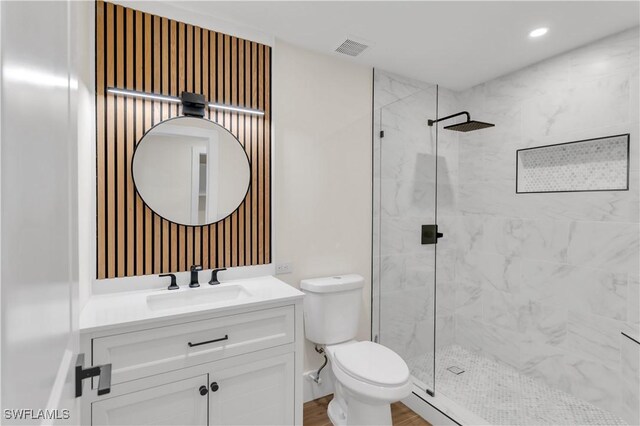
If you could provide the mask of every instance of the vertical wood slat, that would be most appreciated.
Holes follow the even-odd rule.
[[[125,190],[125,169],[124,165],[126,158],[124,158],[126,142],[124,138],[124,105],[125,101],[123,97],[118,97],[115,104],[116,128],[115,150],[114,155],[116,167],[115,203],[116,217],[115,221],[116,231],[115,254],[117,260],[116,269],[116,274],[119,275],[123,273],[125,269],[125,231],[126,227],[125,218],[125,205],[126,201]],[[115,49],[116,65],[116,84],[119,88],[124,86],[125,69],[124,58],[124,9],[120,8],[116,8],[116,31],[115,35],[116,39]]]
[[[169,20],[166,18],[161,18],[161,36],[162,54],[161,61],[162,65],[161,70],[161,89],[162,93],[169,93]],[[166,273],[170,271],[170,225],[169,221],[162,219],[162,250],[161,272]],[[170,109],[170,105],[162,104],[162,120],[165,120],[171,117]]]
[[[185,44],[184,48],[186,53],[185,66],[186,82],[185,91],[194,92],[193,81],[193,27],[187,24],[185,27]],[[186,232],[186,267],[189,268],[190,266],[195,264],[194,255],[194,227],[187,227]]]
[[[209,40],[209,83],[208,100],[212,100],[216,101],[215,96],[217,85],[217,55],[216,51],[217,41],[217,34],[213,32],[209,32],[208,36]],[[217,265],[217,225],[215,224],[209,226],[209,261],[210,267],[215,267],[212,265]],[[207,112],[209,120],[213,120],[215,116],[215,112],[210,109]]]
[[[143,28],[144,36],[144,90],[152,93],[152,15],[144,14]],[[144,274],[148,274],[152,273],[153,249],[153,218],[152,211],[145,206],[144,213],[144,239],[145,243],[144,250]],[[152,112],[152,102],[144,99],[144,129],[149,129],[152,124],[151,116]]]
[[[173,96],[178,96],[178,59],[177,44],[178,26],[176,21],[170,20],[169,23],[170,38],[169,43],[169,49],[170,61],[169,65],[170,79],[169,94]],[[170,243],[171,249],[169,271],[179,271],[178,258],[179,249],[178,238],[178,225],[171,223],[170,228]],[[178,116],[178,105],[172,105],[170,108],[170,116]]]
[[[136,232],[135,249],[135,275],[144,275],[144,249],[145,245],[144,234],[144,222],[145,208],[141,198],[134,195],[135,201],[135,228]],[[144,18],[142,12],[136,11],[135,16],[135,89],[139,91],[144,90],[143,69],[144,60],[143,51],[144,42],[143,23]],[[136,146],[144,132],[143,117],[144,102],[140,99],[135,99],[135,120],[134,124],[135,132],[135,142]]]
[[[106,124],[106,181],[105,185],[107,194],[106,199],[106,229],[107,229],[105,253],[106,259],[106,272],[107,276],[117,276],[116,266],[115,244],[116,240],[115,223],[116,212],[115,211],[115,165],[114,156],[115,152],[114,131],[114,126]],[[114,61],[115,49],[114,18],[115,8],[112,4],[106,4],[106,37],[107,41],[106,46],[107,50],[106,61],[106,74],[107,86],[115,86],[115,61]],[[114,97],[106,95],[106,123],[114,123]]]
[[[238,104],[237,88],[238,84],[237,71],[237,39],[233,38],[230,40],[231,46],[230,59],[231,63],[230,78],[230,103],[234,105]],[[231,221],[231,243],[229,248],[231,256],[230,263],[231,267],[238,266],[238,211],[232,212]],[[231,114],[230,128],[232,133],[237,137],[238,133],[238,114]]]
[[[271,56],[271,49],[265,48],[265,70],[264,78],[265,90],[264,109],[265,113],[264,120],[265,129],[263,142],[265,151],[264,168],[264,187],[265,207],[263,221],[265,229],[264,242],[263,248],[265,256],[264,263],[271,263],[271,126]]]
[[[264,215],[264,157],[265,143],[260,143],[258,147],[258,174],[257,178],[258,184],[258,217],[263,219]],[[258,108],[264,111],[264,46],[258,46]],[[258,221],[258,263],[264,263],[264,220]],[[258,138],[264,141],[264,117],[258,117]]]
[[[185,63],[186,55],[185,49],[186,43],[186,37],[185,24],[180,22],[177,27],[177,49],[178,65],[177,74],[178,90],[176,95],[180,95],[183,91],[187,90],[186,85]],[[186,270],[187,266],[186,251],[186,227],[178,225],[178,271]]]
[[[133,130],[135,117],[133,116],[135,99],[130,98],[126,98],[126,132],[125,136],[126,144],[125,166],[126,180],[126,271],[127,276],[135,275],[135,222],[135,190],[132,176],[131,167],[126,167],[131,163],[135,147]],[[126,72],[125,85],[128,89],[134,89],[134,72],[135,68],[131,65],[134,59],[134,11],[131,9],[126,9],[126,32],[125,36],[126,48],[126,57],[125,68]]]
[[[254,114],[251,118],[252,170],[252,190],[251,231],[251,261],[254,265],[259,263],[258,256],[258,152],[259,146],[255,142],[258,136],[257,128],[258,126],[258,119]],[[257,109],[258,71],[257,66],[258,60],[257,56],[258,44],[252,41],[251,58],[251,108]]]
[[[241,265],[245,264],[245,213],[246,203],[242,203],[238,211],[238,225],[239,229],[238,240],[238,264]],[[238,40],[238,105],[244,104],[244,73],[244,65],[245,63],[244,52],[245,40]],[[238,133],[238,138],[245,149],[246,149],[245,127],[245,116],[239,116],[238,119],[239,124]]]
[[[201,93],[209,99],[208,95],[209,89],[209,40],[208,31],[204,30],[201,30],[201,48],[202,52],[201,67]],[[209,251],[209,225],[202,228],[201,242],[202,248],[202,265],[204,269],[209,269],[210,262]]]
[[[161,82],[161,57],[161,18],[157,16],[152,16],[153,34],[153,39],[152,44],[153,48],[152,89],[154,93],[162,93]],[[162,218],[154,213],[153,218],[153,254],[152,258],[153,266],[153,271],[161,272],[162,248]],[[160,107],[162,102],[152,102],[153,107],[152,126],[162,121]]]
[[[246,264],[252,264],[252,257],[251,253],[252,241],[252,203],[253,183],[251,180],[251,186],[244,203],[245,207],[245,260]],[[245,77],[244,90],[245,96],[243,106],[247,107],[251,107],[251,78],[252,74],[251,65],[251,51],[252,43],[245,40]],[[245,125],[244,133],[245,147],[251,163],[251,167],[253,167],[254,161],[252,151],[251,122],[253,117],[244,115],[243,118]]]
[[[224,35],[224,99],[224,104],[231,104],[231,37],[227,35]],[[224,225],[224,265],[232,266],[231,259],[233,232],[231,224],[233,218],[223,221]],[[231,112],[225,110],[224,115],[224,126],[231,131]]]
[[[217,37],[217,50],[216,54],[217,74],[217,83],[215,97],[215,103],[222,103],[224,94],[224,35],[218,32]],[[215,224],[216,229],[217,241],[215,242],[217,255],[216,264],[219,265],[224,265],[224,244],[225,240],[224,227],[224,221]],[[224,126],[224,113],[216,110],[214,115],[215,119],[214,120]]]
[[[97,279],[187,270],[191,264],[201,264],[205,268],[251,265],[271,262],[270,231],[271,206],[270,189],[270,61],[271,49],[267,46],[104,2],[96,1],[96,164],[97,184],[96,199]],[[215,224],[201,227],[188,227],[171,223],[149,210],[135,191],[131,169],[133,151],[144,133],[160,121],[180,115],[180,106],[163,102],[117,97],[106,93],[106,87],[119,87],[177,96],[184,90],[204,94],[209,101],[264,109],[265,115],[261,117],[216,110],[207,111],[207,117],[223,126],[236,136],[246,151],[251,163],[251,187],[242,205],[227,218]]]
[[[200,29],[193,27],[193,44],[192,48],[193,54],[193,74],[194,78],[192,91],[196,93],[202,93],[201,88],[201,71],[200,66],[201,58],[200,47],[201,49],[200,33]],[[193,245],[194,249],[193,259],[193,263],[202,266],[202,254],[201,247],[202,227],[192,227],[194,234],[194,240]]]

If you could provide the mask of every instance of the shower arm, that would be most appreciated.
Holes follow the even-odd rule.
[[[436,123],[441,121],[448,120],[448,119],[462,115],[466,115],[468,123],[470,120],[470,115],[467,111],[463,111],[463,112],[458,113],[441,118],[434,120],[428,120],[428,126],[432,126]]]

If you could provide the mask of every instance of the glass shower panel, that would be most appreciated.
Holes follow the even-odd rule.
[[[415,89],[413,93],[382,106],[377,111],[376,124],[379,128],[374,151],[374,278],[377,282],[377,328],[374,321],[374,335],[377,331],[378,342],[392,349],[406,361],[417,385],[430,392],[434,390],[434,335],[435,317],[434,313],[435,279],[435,244],[421,244],[421,226],[436,224],[436,172],[435,133],[427,125],[427,119],[436,116],[437,89],[435,85]]]

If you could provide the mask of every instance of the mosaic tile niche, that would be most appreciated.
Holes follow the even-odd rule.
[[[629,134],[614,136],[532,148],[517,151],[517,193],[558,192],[589,191],[628,190],[629,140]]]

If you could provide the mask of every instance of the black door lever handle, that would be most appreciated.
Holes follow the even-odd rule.
[[[84,353],[81,353],[77,356],[75,368],[75,394],[76,398],[82,396],[83,383],[81,382],[85,379],[99,376],[97,395],[102,395],[110,393],[111,376],[112,364],[107,364],[91,367],[84,369]]]

